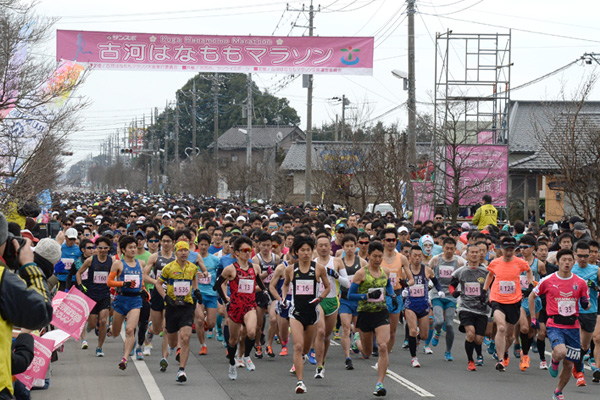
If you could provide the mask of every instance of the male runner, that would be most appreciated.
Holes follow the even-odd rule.
[[[199,267],[197,276],[199,291],[201,292],[203,301],[198,303],[195,310],[196,328],[196,332],[201,345],[199,355],[207,355],[207,348],[205,340],[205,331],[209,330],[214,328],[217,320],[217,292],[212,288],[213,284],[216,280],[216,271],[219,265],[219,258],[208,252],[211,245],[211,237],[206,233],[201,233],[198,237],[198,244],[199,256],[202,260],[206,269],[205,273]],[[212,235],[218,232],[216,228]]]

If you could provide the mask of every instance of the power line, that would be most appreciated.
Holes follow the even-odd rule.
[[[379,12],[383,6],[384,5],[385,5],[386,0],[382,0],[381,4],[377,10],[375,10],[375,11],[362,27],[353,35],[356,36],[371,22],[371,21]]]
[[[475,3],[460,10],[450,12],[442,14],[436,14],[438,17],[455,14],[469,9],[483,2],[485,0],[480,0]]]

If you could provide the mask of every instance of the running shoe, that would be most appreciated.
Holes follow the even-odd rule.
[[[476,365],[474,361],[469,361],[468,364],[468,368],[467,366],[468,371],[475,371],[477,370]]]
[[[584,355],[583,360],[585,362],[589,360],[591,356],[590,355],[590,350],[587,350]]]
[[[540,361],[539,368],[541,370],[548,370],[548,366],[546,361],[545,360],[541,360],[543,361]]]
[[[486,344],[484,345],[489,346],[491,342],[491,339],[489,337],[485,336],[484,337],[483,344]]]
[[[292,366],[289,371],[291,374],[295,374],[296,372],[295,365],[292,365]]]
[[[161,372],[165,372],[168,366],[168,361],[164,358],[162,358],[159,363],[160,369]]]
[[[537,341],[534,340],[531,345],[531,351],[534,353],[538,353]]]
[[[303,381],[298,381],[295,389],[295,393],[298,394],[306,393],[307,392],[305,384],[304,385]]]
[[[311,348],[308,354],[308,362],[313,365],[316,365],[317,361],[316,362],[316,357],[314,349]]]
[[[375,389],[373,393],[376,396],[381,397],[386,396],[387,392],[382,383],[378,382],[380,383],[377,383]]]
[[[354,369],[352,359],[350,358],[346,358],[345,362],[345,366],[346,370],[352,370]]]
[[[151,356],[151,345],[145,345],[143,351],[143,355],[146,356]]]
[[[266,341],[265,338],[265,334],[263,333],[261,333],[260,341],[261,345],[265,345]]]
[[[260,345],[256,346],[255,356],[257,359],[261,359],[263,358],[262,347],[263,346]]]
[[[409,347],[409,345],[408,340],[404,340],[403,345],[402,343],[402,348],[404,349],[408,349]]]
[[[426,344],[423,348],[423,353],[426,354],[433,354],[433,352],[431,348],[427,345]]]
[[[212,329],[210,329],[207,334],[207,339],[212,339],[214,336],[214,330]]]
[[[502,362],[497,362],[496,365],[495,369],[501,372],[504,372],[505,371],[505,367]]]
[[[420,368],[420,364],[418,360],[418,358],[414,357],[416,358],[412,358],[411,363],[411,367],[416,368]]]
[[[207,355],[207,347],[206,345],[202,345],[201,348],[200,352],[199,350],[199,355]]]
[[[492,339],[489,344],[487,350],[490,355],[492,355],[496,352],[496,348],[495,343]]]
[[[142,350],[139,346],[135,351],[136,359],[139,360],[143,360],[144,358]]]
[[[450,352],[445,352],[445,360],[449,362],[454,361],[454,359],[451,354]]]
[[[175,360],[178,362],[180,362],[180,358],[181,348],[177,348],[176,353]]]
[[[351,350],[356,354],[360,353],[359,352],[358,346],[357,345],[355,341],[351,346]]]
[[[288,348],[287,346],[283,346],[279,354],[279,356],[287,356],[288,354]]]
[[[230,380],[236,380],[237,378],[237,373],[236,366],[234,365],[230,365],[229,367],[228,376]]]
[[[508,353],[509,352],[505,352],[503,361],[502,362],[504,366],[504,367],[508,367],[508,366],[510,362],[509,356]]]
[[[245,366],[244,361],[243,363],[242,357],[236,357],[236,361],[235,366],[239,368],[244,368]]]
[[[135,352],[135,348],[132,348],[132,349],[129,355],[132,357],[134,356]]]
[[[374,347],[372,351],[372,356],[375,357],[379,357],[379,352],[377,347]]]
[[[245,368],[249,371],[253,371],[255,370],[255,366],[252,361],[250,357],[249,356],[247,357],[243,357],[242,360],[244,363]]]
[[[591,369],[593,370],[597,368],[597,366],[595,362],[595,359],[592,357],[590,357],[589,361],[588,359],[588,364]]]
[[[478,356],[475,362],[475,365],[478,366],[483,366],[484,364],[484,360],[483,356]]]
[[[600,369],[596,368],[594,368],[593,371],[593,378],[592,382],[596,383],[600,382]]]
[[[223,342],[224,341],[224,337],[222,331],[218,330],[217,330],[216,340],[220,342]]]
[[[564,397],[562,392],[560,391],[555,391],[553,394],[553,400],[564,400]]]
[[[121,370],[125,370],[127,366],[127,360],[126,358],[122,358],[120,363],[118,364],[120,365],[118,365]]]
[[[577,375],[576,380],[577,378],[577,385],[578,387],[582,387],[586,386],[586,383],[585,378],[583,372],[579,372]]]
[[[176,382],[181,383],[183,383],[187,381],[187,377],[185,371],[179,370],[177,373],[176,378]]]
[[[525,355],[523,354],[520,361],[520,367],[521,371],[525,371],[529,368],[530,364],[530,357],[527,355]]]
[[[558,365],[556,365],[556,369],[555,370],[554,363],[551,363],[549,369],[549,374],[554,378],[558,376]]]
[[[96,357],[104,357],[104,355],[103,351],[101,347],[97,347],[96,350],[95,355],[96,353]]]
[[[513,353],[515,357],[515,358],[519,359],[521,356],[521,350],[520,346],[519,346],[515,344],[513,349]]]
[[[269,358],[270,357],[275,357],[275,355],[273,351],[271,346],[267,346],[266,352]]]
[[[324,379],[324,367],[318,367],[316,370],[316,374],[314,375],[314,379]]]
[[[438,345],[441,333],[442,332],[435,331],[434,334],[433,339],[432,337],[431,345],[435,347]]]
[[[85,340],[82,341],[81,349],[83,350],[88,349],[88,342]]]
[[[334,333],[333,340],[341,340],[341,338],[339,330],[334,330]]]

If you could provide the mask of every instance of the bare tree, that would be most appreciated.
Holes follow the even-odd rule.
[[[53,189],[58,180],[62,166],[61,153],[65,148],[67,135],[74,130],[77,113],[87,104],[82,100],[68,100],[69,96],[83,81],[85,74],[82,67],[69,63],[62,63],[58,69],[53,61],[43,61],[33,53],[48,39],[54,20],[42,19],[35,16],[33,12],[34,3],[3,0],[0,9],[0,179],[0,189],[5,194],[0,201],[0,207],[5,208],[31,198],[44,189]]]
[[[564,87],[560,92],[558,101],[546,104],[544,116],[534,121],[534,127],[536,138],[541,148],[551,159],[555,163],[557,177],[563,182],[563,191],[577,214],[584,217],[588,223],[588,227],[595,238],[600,237],[600,173],[600,122],[596,109],[589,113],[586,103],[598,79],[598,74],[592,74],[583,80],[572,95],[565,93]]]

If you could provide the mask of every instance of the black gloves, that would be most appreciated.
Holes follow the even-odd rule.
[[[195,289],[193,292],[195,298],[198,304],[202,304],[203,299],[202,296],[202,295],[199,289]]]

